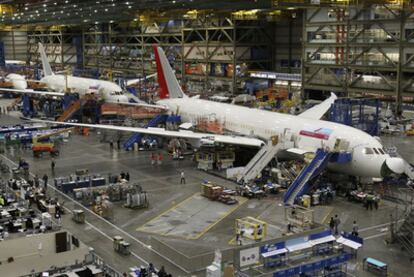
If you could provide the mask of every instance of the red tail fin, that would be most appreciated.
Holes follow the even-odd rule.
[[[154,49],[156,63],[157,69],[157,76],[160,88],[159,93],[160,99],[164,99],[169,98],[169,93],[167,84],[164,73],[163,68],[161,63],[160,58],[158,51],[158,49],[156,45],[153,45],[153,51]]]

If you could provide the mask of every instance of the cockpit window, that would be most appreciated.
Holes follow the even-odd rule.
[[[375,148],[373,148],[374,152],[377,154],[379,154],[378,150]]]
[[[373,148],[364,148],[363,151],[364,154],[369,154],[367,155],[374,154],[373,150],[371,149]]]
[[[382,150],[384,149],[378,148],[378,151],[383,155],[386,153]]]

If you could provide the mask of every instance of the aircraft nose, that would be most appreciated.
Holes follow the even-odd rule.
[[[386,158],[384,163],[383,165],[383,169],[384,167],[393,173],[397,174],[401,174],[404,173],[405,169],[405,162],[402,158],[396,157],[389,157],[387,158]]]

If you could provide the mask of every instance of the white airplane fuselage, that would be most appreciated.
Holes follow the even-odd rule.
[[[88,78],[78,77],[67,75],[51,75],[43,77],[43,78],[39,81],[46,84],[49,90],[54,91],[59,91],[64,92],[66,88],[78,93],[82,96],[86,94],[94,93],[101,97],[105,102],[111,102],[128,103],[129,101],[128,97],[124,94],[122,88],[116,84],[112,82],[104,80],[99,80]]]
[[[352,153],[352,161],[347,163],[342,164],[330,163],[328,168],[334,171],[351,175],[365,177],[384,177],[385,163],[386,159],[394,159],[384,152],[382,144],[377,139],[366,133],[358,129],[344,125],[327,121],[311,119],[287,114],[284,114],[229,104],[191,98],[160,99],[157,104],[165,105],[173,112],[177,112],[182,117],[182,121],[195,123],[199,119],[203,117],[213,116],[223,124],[224,128],[236,134],[247,136],[252,136],[267,140],[276,135],[283,135],[287,131],[291,132],[296,148],[314,152],[321,147],[333,149],[338,139],[349,143],[348,152]]]

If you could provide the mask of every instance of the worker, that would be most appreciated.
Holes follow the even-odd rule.
[[[372,208],[374,200],[374,195],[370,193],[369,192],[366,196],[365,201],[365,205],[367,210],[370,209],[368,210],[372,210],[373,206]]]
[[[181,175],[180,184],[186,184],[185,176],[184,171],[181,171],[180,177]]]
[[[0,206],[4,206],[5,204],[5,202],[3,196],[0,195]]]
[[[57,220],[59,227],[61,224],[61,214],[60,209],[56,209],[55,213],[55,217]]]
[[[118,137],[117,144],[117,149],[120,150],[121,148],[120,144],[121,146],[121,141]]]
[[[45,192],[47,190],[48,180],[48,175],[45,173],[42,178],[43,180]]]
[[[263,229],[262,225],[259,225],[257,229],[258,242],[259,241],[262,239]]]
[[[158,156],[158,165],[161,165],[163,160],[163,156],[162,153],[159,153]]]
[[[129,172],[126,172],[125,177],[125,178],[129,183],[130,177],[130,176]]]
[[[156,274],[157,273],[153,264],[151,263],[149,263],[147,270],[147,271],[150,277],[154,273]]]
[[[335,226],[334,219],[332,216],[329,223],[329,226],[331,230],[332,231],[333,231]]]
[[[55,172],[55,165],[56,165],[54,160],[52,157],[51,164],[51,169],[53,175]]]
[[[158,272],[158,276],[161,277],[166,277],[167,275],[166,271],[165,270],[164,266],[161,266],[160,270]]]
[[[340,220],[338,216],[339,215],[335,215],[334,221],[334,225],[335,235],[338,235],[339,233],[339,228]]]
[[[109,144],[111,152],[113,150],[114,146],[113,140],[110,140]]]
[[[375,209],[378,210],[378,206],[379,206],[380,199],[379,195],[375,195],[373,202]]]
[[[39,187],[40,183],[40,181],[38,176],[37,173],[34,177],[34,185],[37,189]]]
[[[237,231],[235,241],[236,239],[236,244],[238,245],[242,245],[239,243],[241,242],[240,237],[240,233],[241,232]]]
[[[148,277],[147,271],[145,267],[143,266],[141,266],[140,269],[140,277]]]
[[[358,236],[358,226],[355,220],[353,222],[352,231],[352,235],[357,236]]]
[[[155,161],[155,157],[154,153],[151,153],[150,155],[151,165],[154,165]]]

